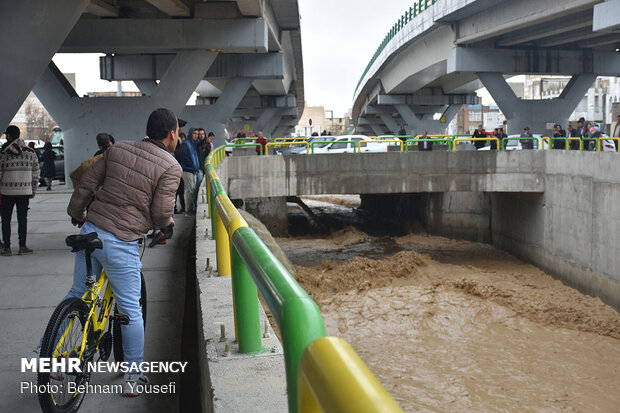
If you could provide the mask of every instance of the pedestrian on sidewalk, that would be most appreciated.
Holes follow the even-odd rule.
[[[52,191],[52,181],[56,173],[55,164],[54,162],[56,158],[56,156],[53,150],[51,142],[46,142],[44,146],[43,152],[41,156],[41,160],[43,164],[41,171],[41,175],[44,179],[47,186],[47,191]]]
[[[11,232],[11,221],[14,205],[17,210],[19,247],[19,255],[30,254],[34,251],[26,246],[27,224],[27,213],[30,199],[35,196],[39,178],[39,163],[35,151],[27,146],[24,141],[20,139],[20,130],[17,126],[9,125],[6,130],[7,141],[0,150],[0,193],[2,193],[2,235],[4,243],[0,253],[3,257],[12,255],[10,242]]]

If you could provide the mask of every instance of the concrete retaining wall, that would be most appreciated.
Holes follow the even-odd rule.
[[[618,251],[620,244],[620,158],[614,153],[568,152],[552,151],[546,154],[546,189],[544,194],[512,194],[500,193],[492,195],[492,230],[493,244],[525,260],[533,263],[579,290],[598,297],[616,309],[620,311],[620,255]]]

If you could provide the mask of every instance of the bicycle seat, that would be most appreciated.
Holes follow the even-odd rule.
[[[98,234],[95,232],[87,234],[71,235],[66,238],[66,245],[72,248],[72,252],[76,252],[82,250],[86,250],[91,252],[95,249],[102,249],[103,245],[102,241],[98,238]]]

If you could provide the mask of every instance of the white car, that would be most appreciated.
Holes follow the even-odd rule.
[[[524,150],[522,145],[523,141],[517,140],[506,140],[506,146],[505,150]],[[542,136],[538,134],[534,134],[531,139],[538,141],[538,146],[534,145],[534,149],[548,149],[548,141],[542,142]],[[486,142],[486,145],[478,150],[481,151],[490,151],[490,144]],[[508,138],[522,138],[522,135],[508,135]],[[501,138],[500,140],[500,146],[501,144]]]
[[[353,153],[357,152],[359,142],[364,141],[373,141],[371,142],[363,142],[360,146],[361,152],[387,152],[388,150],[389,143],[384,143],[379,140],[370,138],[363,135],[346,135],[338,137],[331,143],[319,148],[315,147],[314,153],[331,153],[329,154],[338,153]]]

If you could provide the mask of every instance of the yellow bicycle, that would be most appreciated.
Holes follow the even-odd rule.
[[[92,271],[91,256],[95,249],[101,249],[104,245],[95,232],[89,234],[71,235],[66,238],[66,244],[72,248],[72,252],[85,251],[87,273],[85,277],[87,290],[81,298],[69,298],[63,301],[57,306],[48,323],[41,346],[40,358],[73,360],[79,369],[62,369],[66,371],[39,372],[37,377],[38,385],[47,390],[39,393],[39,402],[44,413],[58,413],[77,412],[86,394],[81,389],[89,383],[91,373],[88,368],[88,363],[95,361],[107,361],[113,350],[116,361],[123,361],[124,357],[122,341],[121,325],[128,324],[130,318],[120,313],[114,303],[114,296],[104,270],[97,281]],[[146,326],[146,290],[144,278],[141,273],[141,296],[140,301],[144,323]],[[94,360],[98,353],[100,359]],[[58,360],[59,365],[64,360]],[[111,315],[113,307],[115,312]]]

